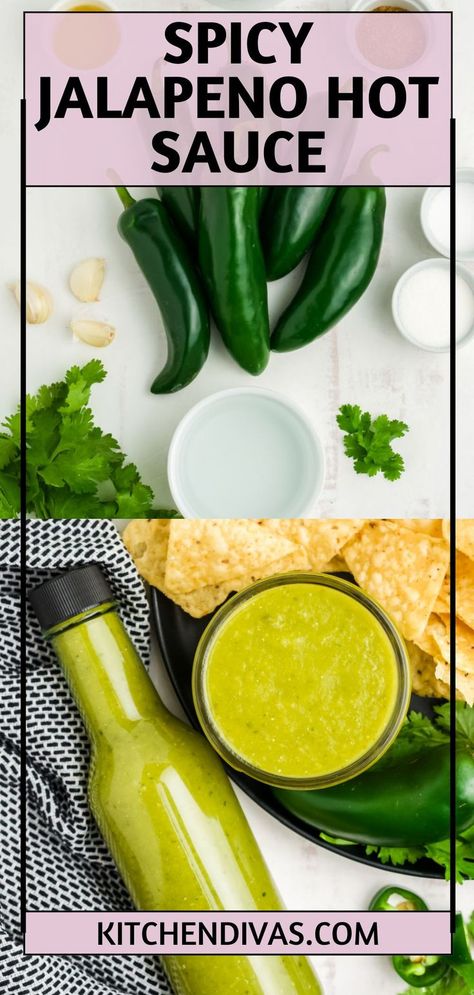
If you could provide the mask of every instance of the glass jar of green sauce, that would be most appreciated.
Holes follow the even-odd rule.
[[[292,573],[260,581],[233,597],[216,613],[203,634],[196,653],[193,671],[193,694],[198,717],[209,741],[229,765],[263,782],[283,788],[310,789],[329,787],[357,775],[376,762],[392,743],[408,710],[411,686],[408,661],[403,641],[386,613],[359,588],[331,574]]]
[[[166,710],[118,615],[112,592],[99,567],[92,565],[62,574],[30,592],[30,600],[46,637],[51,641],[88,732],[91,748],[89,791],[90,807],[113,858],[136,907],[141,910],[180,911],[223,910],[275,910],[283,907],[248,823],[219,760],[205,738]],[[299,956],[208,956],[200,955],[163,956],[163,964],[177,995],[321,995],[321,988],[306,958]]]

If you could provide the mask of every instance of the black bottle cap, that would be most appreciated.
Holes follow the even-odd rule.
[[[85,566],[62,573],[34,588],[29,592],[28,597],[43,631],[47,631],[53,627],[75,616],[109,601],[115,601],[114,596],[108,582],[99,566],[95,564]]]

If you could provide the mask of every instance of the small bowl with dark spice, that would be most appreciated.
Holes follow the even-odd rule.
[[[433,28],[432,19],[418,16],[407,18],[392,16],[402,13],[425,14],[433,10],[428,0],[397,0],[392,4],[381,3],[376,0],[358,0],[350,10],[363,16],[354,20],[354,30],[353,45],[358,59],[362,59],[367,69],[374,71],[381,68],[392,71],[414,66],[426,55],[433,38]],[[384,21],[383,17],[371,18],[369,13],[385,13],[393,15]]]
[[[351,10],[357,12],[394,13],[419,12],[429,12],[433,10],[431,3],[426,0],[398,0],[393,4],[388,4],[382,3],[377,0],[358,0],[353,5]]]

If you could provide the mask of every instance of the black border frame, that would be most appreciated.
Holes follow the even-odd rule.
[[[20,568],[21,626],[20,733],[20,861],[20,926],[23,937],[23,954],[28,957],[25,948],[27,904],[27,830],[26,789],[27,733],[26,631],[27,556],[26,474],[27,468],[25,396],[27,389],[26,278],[27,256],[26,111],[25,82],[26,67],[25,48],[25,16],[39,11],[23,10],[23,92],[20,101],[20,321],[20,395],[21,403],[20,426],[21,447],[20,453]],[[451,249],[450,260],[450,382],[449,386],[450,424],[450,533],[451,547],[450,558],[451,574],[455,578],[456,498],[456,433],[457,429],[456,406],[456,338],[455,331],[456,309],[455,283],[456,279],[456,260],[455,256],[456,232],[456,122],[454,115],[454,11],[431,11],[430,14],[450,13],[451,59],[450,182],[449,186],[451,211],[450,238]],[[451,934],[455,933],[456,901],[456,814],[455,810],[456,788],[455,760],[456,752],[455,733],[456,727],[455,698],[452,694],[450,705],[451,756],[450,801],[451,813],[450,842],[451,876],[449,885]],[[452,689],[456,678],[455,627],[456,592],[454,583],[451,590],[451,615],[450,628],[452,652],[450,666]],[[231,15],[250,12],[237,10],[221,10],[221,14]],[[350,956],[388,956],[370,951]],[[419,184],[400,184],[400,188],[419,188]],[[279,9],[278,14],[301,13],[297,11]],[[199,15],[202,11],[186,11],[186,17]],[[121,10],[120,13],[151,13],[147,11]],[[328,11],[307,11],[321,16]],[[347,15],[351,11],[329,11]],[[93,185],[107,189],[111,184]],[[154,13],[180,13],[171,10]],[[345,956],[342,952],[330,956]],[[363,912],[367,910],[342,910]],[[59,189],[69,188],[60,184]],[[261,10],[262,14],[273,13]]]

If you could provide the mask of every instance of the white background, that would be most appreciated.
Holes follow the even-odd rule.
[[[315,513],[338,515],[445,515],[448,505],[448,359],[415,350],[399,337],[390,315],[390,293],[400,273],[411,263],[434,254],[423,238],[418,220],[421,191],[390,191],[385,242],[379,269],[367,295],[337,331],[300,353],[272,357],[270,367],[258,383],[279,389],[298,399],[315,423],[326,447],[328,470],[325,492]],[[57,309],[48,325],[28,329],[29,345],[28,376],[30,389],[62,375],[69,364],[86,361],[94,350],[72,342],[66,324],[80,309],[66,288],[71,264],[90,254],[105,256],[109,269],[98,311],[118,326],[117,341],[101,355],[109,371],[107,382],[96,391],[93,403],[99,424],[116,435],[163,503],[167,497],[164,467],[168,441],[178,420],[192,403],[214,390],[248,382],[216,342],[208,365],[196,383],[177,396],[157,399],[146,392],[164,357],[164,343],[154,305],[128,251],[114,232],[119,205],[113,190],[31,190],[28,199],[28,269],[30,277],[44,282],[54,293]],[[412,886],[434,909],[446,907],[446,885],[398,876],[391,872],[367,868],[327,852],[289,832],[242,795],[242,803],[288,908],[364,909],[375,891],[387,884]],[[0,125],[4,141],[2,160],[2,237],[0,241],[0,306],[3,353],[0,365],[0,412],[9,412],[18,401],[18,327],[16,306],[5,284],[19,276],[18,128],[21,69],[21,1],[2,0]],[[343,455],[334,417],[340,402],[355,402],[409,421],[411,432],[401,445],[409,469],[399,485],[355,477]],[[474,164],[474,128],[468,116],[473,89],[472,42],[474,35],[474,5],[471,0],[437,1],[435,9],[455,11],[455,63],[456,111],[460,127],[459,164]],[[368,995],[396,995],[401,989],[386,958],[322,957],[316,964],[326,995]],[[473,516],[474,473],[472,450],[474,344],[459,353],[458,397],[460,417],[459,458],[460,476],[458,513]],[[127,9],[210,9],[212,4],[129,2]],[[350,2],[316,2],[280,4],[281,8],[314,10],[349,9]],[[152,672],[167,702],[176,710],[176,703],[156,652]],[[474,909],[474,884],[460,888],[459,905],[467,913]],[[30,0],[26,9],[41,10],[48,5]],[[263,10],[276,6],[262,2],[255,6]]]
[[[92,404],[99,424],[114,435],[154,489],[159,507],[170,503],[166,477],[166,456],[173,429],[192,404],[216,390],[252,383],[282,391],[300,403],[319,432],[326,452],[327,473],[324,491],[312,514],[341,516],[436,516],[449,514],[449,424],[448,357],[416,349],[399,335],[391,315],[391,293],[400,275],[412,263],[435,254],[422,234],[419,217],[422,189],[389,189],[385,240],[376,276],[362,300],[334,331],[305,349],[287,354],[273,354],[266,372],[256,380],[239,369],[215,335],[208,363],[194,383],[176,395],[157,397],[148,392],[152,380],[165,361],[166,345],[156,306],[129,250],[115,231],[121,205],[113,189],[32,189],[28,195],[28,274],[54,292],[55,312],[46,325],[28,327],[28,384],[33,392],[41,383],[62,377],[68,366],[99,354],[108,371],[107,381],[94,391]],[[406,459],[407,471],[397,483],[356,475],[342,448],[342,435],[334,418],[341,403],[359,403],[375,414],[383,412],[408,422],[411,432],[397,444]],[[16,304],[6,285],[18,276],[18,160],[15,154],[6,168],[3,158],[2,238],[0,249],[0,311],[7,352],[0,367],[0,413],[8,413],[17,402],[18,392],[14,371],[18,345]],[[2,131],[14,151],[17,138],[21,48],[21,2],[3,0],[1,115]],[[467,106],[473,89],[471,41],[474,33],[474,3],[456,0],[456,100],[460,131],[459,164],[474,164],[474,133]],[[473,514],[468,502],[474,486],[474,468],[471,460],[474,368],[474,341],[459,352],[460,454],[459,514]],[[108,266],[101,302],[95,308],[79,305],[68,290],[68,274],[77,261],[91,254],[105,257]],[[101,352],[73,340],[68,325],[72,317],[86,313],[106,318],[118,327],[116,341]],[[195,10],[202,5],[190,2],[156,3],[143,1],[127,7],[148,10],[170,7]],[[296,283],[294,276],[288,285],[272,285],[271,299],[274,313]],[[350,7],[350,3],[299,2],[288,7],[322,10]],[[31,0],[29,10],[47,6]],[[439,0],[437,8],[447,10],[451,4]]]

